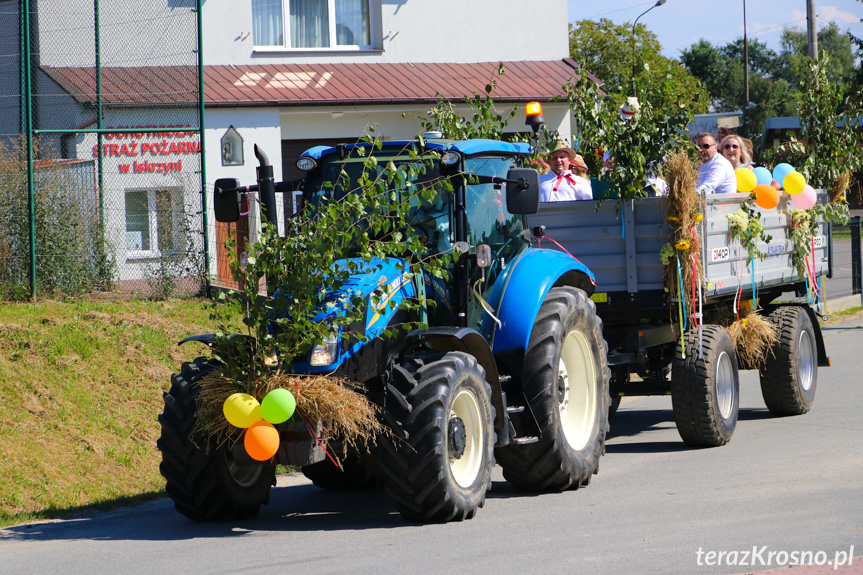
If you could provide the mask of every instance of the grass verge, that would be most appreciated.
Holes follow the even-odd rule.
[[[73,511],[119,505],[163,495],[164,481],[158,470],[160,458],[156,446],[159,430],[157,418],[162,409],[162,392],[168,390],[170,374],[183,362],[203,353],[201,344],[192,343],[179,347],[175,343],[191,334],[212,332],[206,300],[128,301],[85,300],[68,302],[43,301],[35,304],[0,304],[0,440],[3,446],[0,456],[0,526],[54,517]]]

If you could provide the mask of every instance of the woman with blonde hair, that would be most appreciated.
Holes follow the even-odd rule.
[[[719,145],[719,149],[722,154],[732,165],[735,170],[742,167],[753,169],[752,163],[751,150],[747,139],[735,134],[729,134],[722,139]],[[781,185],[773,180],[770,185],[777,190],[781,189]]]
[[[729,134],[722,139],[719,145],[719,150],[725,158],[729,160],[735,170],[740,167],[752,168],[751,163],[752,159],[747,147],[741,138],[735,134]]]

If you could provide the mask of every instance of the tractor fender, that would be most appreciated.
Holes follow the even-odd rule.
[[[203,343],[210,347],[215,340],[216,336],[215,332],[210,334],[206,334],[196,335],[190,336],[178,342],[178,346],[191,341]]]
[[[503,403],[502,392],[496,361],[488,343],[480,333],[471,328],[442,326],[421,330],[416,330],[407,336],[404,346],[408,348],[414,348],[422,344],[426,344],[433,349],[439,351],[460,351],[473,356],[484,369],[486,378],[492,390],[492,403],[495,408],[495,417],[494,428],[499,431],[504,428],[506,420],[505,407]]]
[[[553,250],[528,248],[509,267],[493,286],[489,294],[488,302],[497,312],[498,324],[486,313],[483,320],[483,331],[491,334],[492,350],[495,355],[516,349],[526,350],[539,309],[548,293],[553,287],[568,286],[581,288],[591,295],[595,290],[594,274],[583,264],[570,255]]]

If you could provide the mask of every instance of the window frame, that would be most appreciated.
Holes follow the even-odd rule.
[[[173,255],[177,253],[177,229],[178,203],[177,199],[178,194],[182,194],[182,188],[176,187],[158,187],[154,188],[140,187],[124,189],[124,211],[125,233],[128,234],[128,216],[126,209],[128,194],[132,192],[147,192],[147,215],[150,249],[133,249],[129,247],[127,236],[125,244],[127,260],[157,259],[167,255]],[[160,192],[169,192],[171,206],[170,213],[171,217],[170,226],[171,242],[172,247],[163,252],[159,247],[159,214],[157,196]]]
[[[335,0],[327,0],[328,12],[328,29],[330,41],[330,45],[326,47],[305,47],[295,48],[291,46],[290,5],[291,0],[280,0],[282,16],[282,37],[285,43],[281,45],[262,45],[254,44],[255,40],[253,33],[253,51],[260,53],[278,53],[282,52],[301,53],[342,52],[359,52],[380,51],[375,46],[377,23],[380,12],[379,8],[380,0],[363,0],[367,3],[368,14],[369,44],[337,45],[337,39],[335,9]]]

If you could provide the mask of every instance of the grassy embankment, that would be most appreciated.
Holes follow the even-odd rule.
[[[189,335],[214,331],[205,300],[135,301],[87,301],[63,302],[45,301],[35,304],[0,304],[0,498],[0,526],[56,516],[82,507],[104,504],[112,505],[163,493],[164,482],[158,470],[160,458],[156,446],[159,430],[157,418],[162,409],[162,392],[168,389],[170,375],[182,363],[204,353],[205,347],[192,343],[179,347],[175,343]]]

